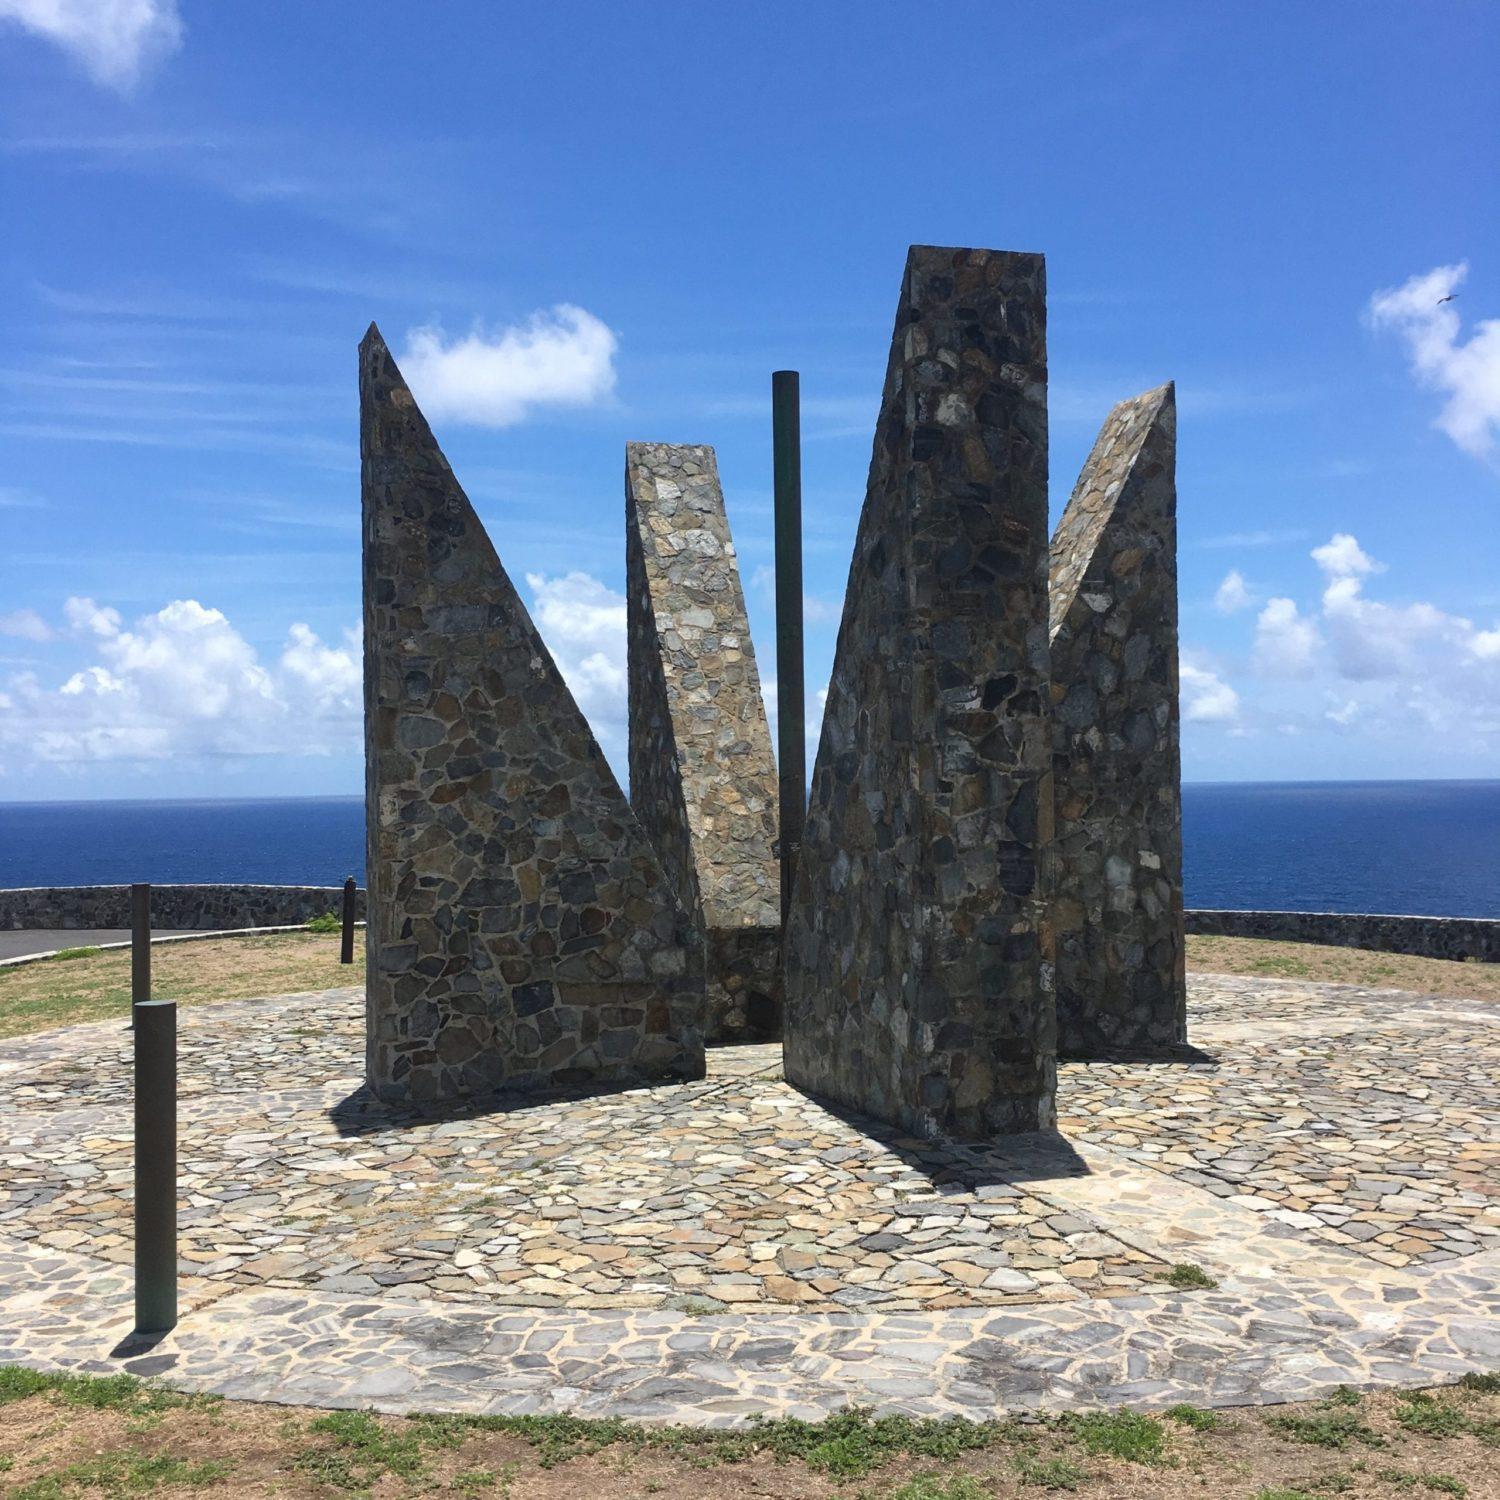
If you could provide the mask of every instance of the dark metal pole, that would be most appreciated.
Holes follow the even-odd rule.
[[[131,996],[133,1007],[151,999],[151,886],[147,883],[131,884],[130,891],[132,937]]]
[[[777,676],[781,902],[783,925],[790,911],[797,862],[803,838],[806,797],[806,761],[805,734],[799,374],[795,371],[777,371],[772,374],[773,456],[775,520],[776,668]]]
[[[346,878],[343,889],[341,954],[340,960],[341,964],[352,964],[354,951],[354,934],[356,899],[356,882],[352,875]]]
[[[135,1006],[135,1308],[137,1333],[164,1333],[177,1323],[177,1118],[176,1003],[169,1000],[148,1000]]]

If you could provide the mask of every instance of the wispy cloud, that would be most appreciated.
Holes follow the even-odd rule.
[[[137,85],[148,69],[183,45],[183,27],[175,0],[0,0],[0,21],[13,21],[33,34],[55,44],[80,63],[96,82],[125,93]]]
[[[1261,530],[1227,533],[1200,539],[1193,543],[1195,547],[1209,549],[1256,548],[1300,542],[1307,538],[1308,532],[1303,529],[1284,529],[1280,530]]]

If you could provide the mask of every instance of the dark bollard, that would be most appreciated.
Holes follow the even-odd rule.
[[[168,1000],[148,1000],[134,1007],[135,1029],[135,1302],[137,1334],[154,1334],[168,1332],[177,1322],[177,1117],[176,1002]]]
[[[779,371],[772,374],[777,706],[778,714],[779,846],[783,926],[790,910],[797,860],[803,837],[806,801],[805,729],[799,377],[796,371]]]
[[[130,886],[132,940],[131,997],[133,1007],[151,999],[151,886],[147,883],[137,883]]]
[[[343,891],[341,953],[340,962],[344,964],[352,964],[354,953],[354,933],[356,902],[356,883],[352,875],[345,880]]]

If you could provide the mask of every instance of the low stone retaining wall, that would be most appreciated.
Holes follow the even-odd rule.
[[[1442,959],[1470,959],[1500,963],[1500,920],[1494,919],[1403,915],[1198,909],[1185,912],[1186,932],[1191,935],[1225,936],[1344,946]]]
[[[292,886],[238,884],[200,884],[192,885],[152,885],[152,922],[158,928],[207,931],[298,925],[326,912],[341,912],[342,887]],[[0,889],[0,930],[130,928],[129,885]],[[365,914],[365,891],[358,891],[355,919],[362,920]]]

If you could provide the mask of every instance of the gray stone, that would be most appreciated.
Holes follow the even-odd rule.
[[[1049,866],[1056,959],[1058,1051],[1064,1057],[1097,1057],[1120,1051],[1161,1050],[1186,1041],[1179,735],[1174,391],[1170,384],[1116,405],[1103,426],[1051,543],[1050,571],[1054,836]]]
[[[1047,682],[1047,461],[1044,262],[1038,255],[915,246],[909,253],[812,786],[805,839],[786,941],[785,1071],[789,1082],[924,1136],[980,1137],[1050,1127],[1054,1119],[1054,1022],[1040,864],[1051,810],[1044,694]]]
[[[685,911],[386,347],[373,325],[360,350],[363,495],[367,863],[367,1079],[375,1094],[391,1100],[444,1100],[506,1088],[703,1076],[702,936]],[[402,732],[409,724],[440,723],[441,740]]]
[[[708,1040],[714,1042],[772,1039],[780,1032],[779,869],[773,853],[777,811],[776,770],[737,564],[712,447],[631,442],[627,447],[626,504],[631,801],[684,905],[696,913],[707,938]]]

